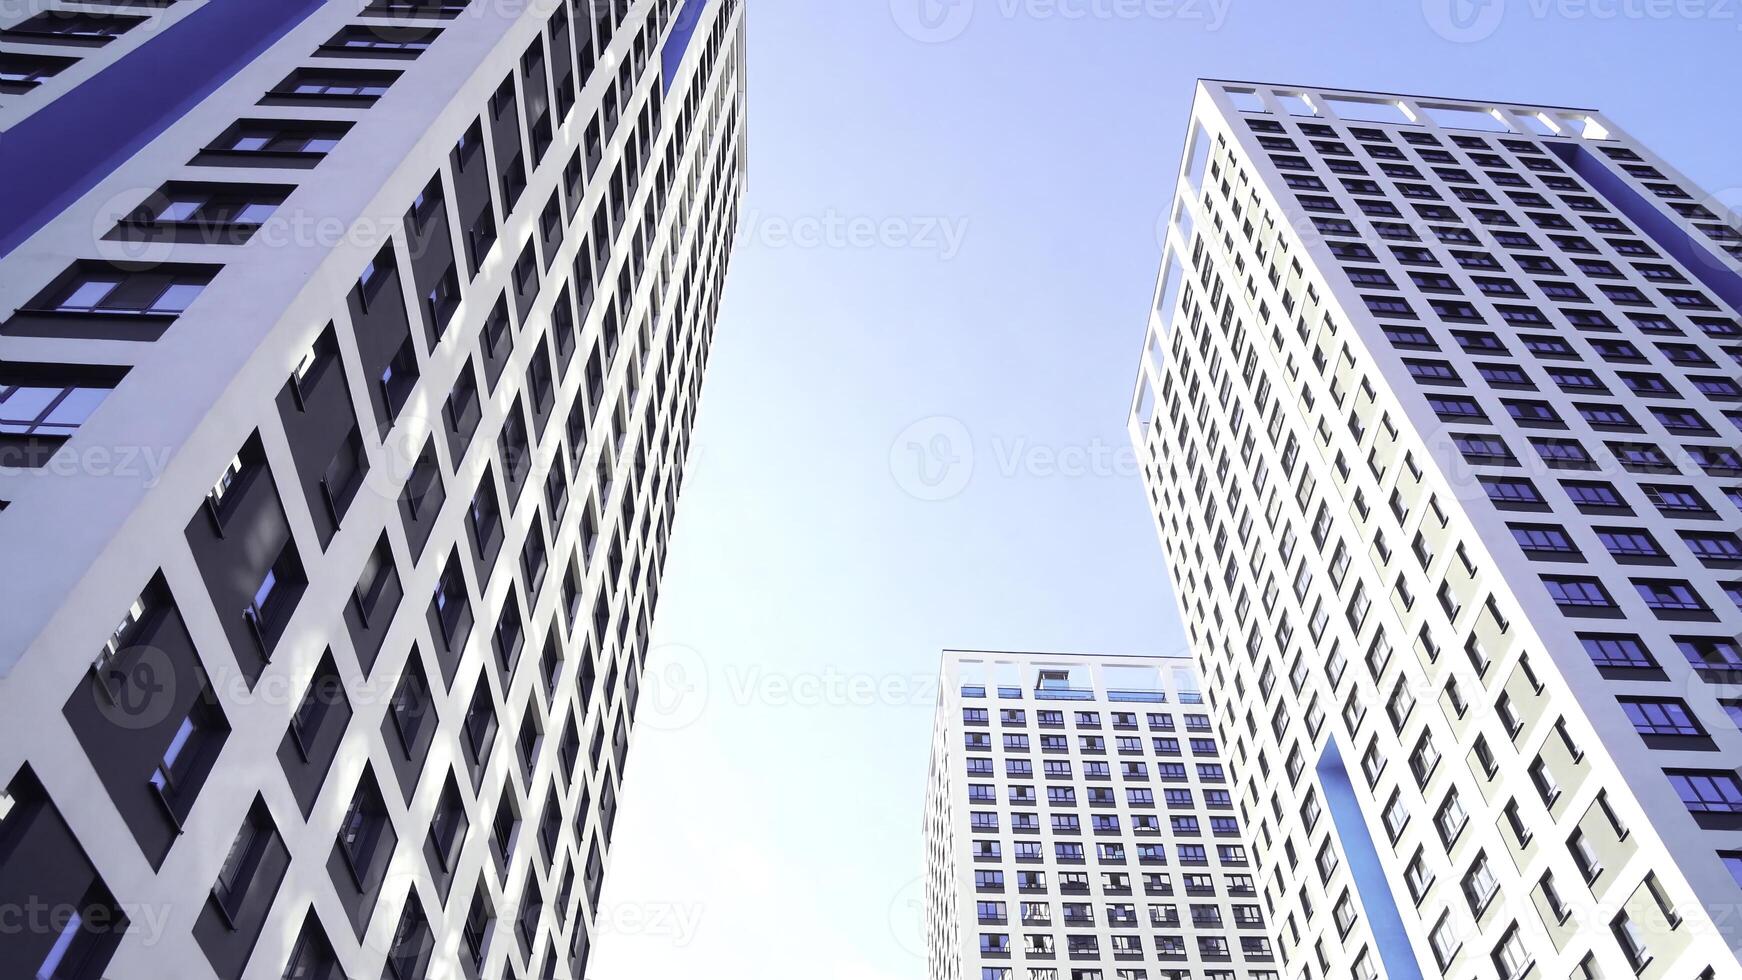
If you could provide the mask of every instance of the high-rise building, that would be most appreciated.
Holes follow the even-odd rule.
[[[10,978],[580,978],[585,974],[660,580],[744,179],[744,5],[738,0],[358,0],[131,0],[43,7],[0,30],[0,172],[0,550],[0,974]]]
[[[1130,425],[1194,657],[1202,671],[1282,972],[1292,980],[1444,977],[1704,980],[1742,976],[1735,951],[1742,876],[1742,592],[1741,325],[1742,237],[1695,185],[1596,110],[1215,81],[1198,84]]]
[[[944,655],[927,793],[925,899],[929,978],[940,980],[1277,980],[1274,953],[1222,752],[1189,659],[947,651]]]

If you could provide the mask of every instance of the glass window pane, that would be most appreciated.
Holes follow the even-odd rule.
[[[153,312],[170,312],[179,313],[185,310],[201,292],[203,285],[191,283],[176,283],[170,285],[151,306]]]
[[[109,389],[95,388],[65,388],[65,396],[43,422],[57,426],[76,427],[86,421],[109,393]]]
[[[79,283],[66,297],[57,304],[57,308],[64,310],[88,310],[94,308],[119,285],[119,281],[112,279],[92,279]]]
[[[0,386],[0,431],[17,432],[28,432],[58,393],[59,389],[31,387]]]

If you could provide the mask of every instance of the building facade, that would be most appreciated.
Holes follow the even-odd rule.
[[[1391,978],[1737,978],[1742,869],[1742,596],[1741,325],[1742,241],[1721,207],[1599,111],[1204,80],[1196,93],[1130,424],[1185,627],[1205,683],[1282,973],[1292,980]]]
[[[944,656],[925,817],[926,850],[925,896],[929,978],[944,980],[1277,980],[1273,950],[1221,750],[1189,659],[946,651]]]
[[[654,609],[745,177],[744,6],[739,0],[358,0],[168,0],[47,6],[0,26],[0,149],[9,188],[0,213],[0,681],[0,975],[47,980],[186,978],[583,978],[595,925]]]

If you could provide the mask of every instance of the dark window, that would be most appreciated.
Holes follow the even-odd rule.
[[[1687,581],[1664,579],[1633,579],[1633,583],[1638,594],[1648,607],[1658,611],[1710,613],[1710,609]]]
[[[1554,601],[1564,609],[1615,609],[1615,603],[1599,579],[1586,576],[1544,576],[1543,581]]]
[[[422,980],[424,968],[432,948],[432,943],[428,921],[414,887],[408,891],[404,909],[394,931],[387,960],[387,974],[394,980]]]
[[[519,653],[524,644],[524,631],[518,595],[516,589],[510,588],[493,632],[493,645],[505,678],[511,675]]]
[[[456,868],[469,825],[461,791],[450,773],[444,783],[442,792],[432,815],[427,850],[438,879],[446,882]]]
[[[177,181],[166,184],[150,195],[133,211],[123,218],[106,237],[131,241],[172,241],[196,244],[235,245],[244,243],[271,217],[293,188],[289,186]]]
[[[306,169],[314,166],[328,153],[333,150],[352,125],[348,122],[306,120],[243,119],[231,125],[201,151],[192,162],[197,165],[235,166],[240,165],[269,166]]]
[[[486,944],[495,916],[489,900],[487,887],[482,877],[475,891],[462,927],[462,951],[473,970],[481,970],[486,949]]]
[[[487,680],[481,675],[463,722],[462,740],[468,752],[475,777],[481,776],[497,727],[497,722],[492,694]]]
[[[278,834],[263,801],[256,798],[233,842],[212,889],[213,898],[227,919],[233,922],[240,916],[243,904],[249,897],[263,859],[278,842]]]
[[[1658,667],[1658,663],[1645,647],[1639,636],[1630,634],[1590,634],[1580,633],[1579,638],[1592,663],[1599,668],[1654,669]]]
[[[1612,528],[1600,527],[1593,529],[1598,533],[1598,537],[1610,554],[1620,559],[1631,558],[1664,558],[1664,552],[1650,533],[1644,529],[1630,528]]]
[[[324,654],[292,717],[289,730],[296,744],[306,756],[321,739],[325,723],[343,712],[335,712],[333,707],[348,704],[342,680],[329,652]]]
[[[460,372],[443,408],[443,417],[448,429],[451,456],[456,462],[463,459],[467,448],[481,418],[481,410],[476,375],[471,362],[467,360]]]
[[[434,723],[429,717],[433,710],[430,687],[414,647],[408,657],[407,664],[389,704],[389,716],[402,742],[401,750],[408,756],[413,752],[426,725]]]
[[[1638,733],[1642,735],[1655,735],[1700,737],[1708,734],[1682,699],[1623,696],[1618,699],[1624,711]]]
[[[1521,549],[1533,556],[1579,556],[1579,551],[1563,528],[1555,525],[1535,524],[1511,524],[1509,528]]]
[[[62,10],[46,10],[0,32],[0,38],[24,43],[84,46],[101,46],[144,23],[147,17],[107,13],[91,13]]]
[[[93,366],[0,362],[0,466],[37,467],[44,465],[52,455],[87,420],[125,375],[125,369]]]
[[[283,975],[284,980],[342,980],[343,975],[340,969],[335,952],[314,911],[310,909],[305,918],[286,965]]]
[[[307,584],[302,564],[294,542],[288,542],[254,589],[252,596],[242,612],[263,652],[270,653],[284,630]]]
[[[68,67],[76,63],[79,59],[8,52],[0,52],[0,95],[24,94],[39,86],[41,82],[57,75]]]
[[[463,573],[457,559],[457,554],[451,554],[442,576],[438,581],[431,607],[439,627],[441,640],[449,650],[457,653],[464,645],[466,629],[470,622],[470,607]]]
[[[469,0],[374,0],[361,12],[373,17],[395,17],[411,19],[451,19],[457,17],[467,8]]]
[[[340,826],[338,842],[340,849],[359,881],[366,879],[377,858],[389,856],[378,852],[383,841],[388,839],[387,831],[389,819],[383,798],[373,776],[365,772]]]
[[[325,57],[359,57],[377,59],[414,59],[427,49],[442,32],[442,28],[368,24],[353,24],[343,28],[320,47],[316,53]]]
[[[217,266],[160,265],[141,267],[82,260],[62,274],[51,287],[27,304],[30,311],[66,314],[117,316],[177,316],[188,308],[216,273]]]
[[[167,805],[178,825],[186,818],[218,752],[229,734],[229,724],[210,697],[201,697],[183,719],[159,760],[148,781]]]
[[[514,847],[520,823],[519,815],[510,790],[505,787],[493,817],[491,828],[491,842],[499,867],[505,867],[514,852]]]
[[[400,72],[392,70],[305,68],[295,69],[261,99],[262,105],[300,105],[342,106],[373,105],[399,77]]]
[[[413,559],[420,558],[433,526],[434,517],[447,498],[433,441],[425,444],[414,464],[401,495],[399,503]]]

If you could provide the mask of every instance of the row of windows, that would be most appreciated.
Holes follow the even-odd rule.
[[[1212,969],[1200,972],[1189,969],[1166,969],[1153,970],[1146,968],[1119,967],[1108,970],[1097,967],[1026,967],[1019,975],[1012,967],[981,967],[980,980],[1194,980],[1200,976],[1204,980],[1236,980],[1236,971]],[[1243,970],[1238,975],[1251,980],[1278,980],[1278,975],[1272,971]],[[1374,980],[1374,976],[1363,976],[1360,980]]]
[[[1251,876],[1243,873],[1223,873],[1193,872],[1180,875],[1180,886],[1186,896],[1211,897],[1223,894],[1233,897],[1255,896],[1257,892]],[[1090,894],[1092,877],[1088,872],[1061,871],[1053,873],[1053,887],[1048,889],[1049,871],[1022,870],[1014,872],[1012,879],[1017,890],[1026,893]],[[1146,895],[1166,896],[1175,894],[1174,878],[1170,872],[1141,872],[1138,877],[1141,890]],[[1124,872],[1099,872],[1100,892],[1104,895],[1134,894],[1131,875]],[[980,891],[1004,891],[1006,882],[1006,871],[995,869],[976,869],[974,873],[975,888]]]
[[[1550,366],[1543,371],[1558,389],[1569,394],[1588,396],[1610,395],[1615,391],[1597,373],[1587,368]],[[1686,400],[1683,390],[1663,375],[1651,372],[1616,372],[1622,389],[1635,397],[1675,401]],[[1404,364],[1411,378],[1423,386],[1467,387],[1467,377],[1452,363],[1441,359],[1407,358]],[[1498,390],[1540,390],[1528,373],[1512,363],[1475,362],[1473,366],[1477,377],[1488,387]],[[1728,401],[1742,398],[1742,383],[1722,376],[1695,375],[1688,379],[1691,389],[1704,398],[1716,401]],[[1545,416],[1526,414],[1519,420],[1525,424],[1540,420],[1552,424],[1557,420]],[[1694,416],[1685,416],[1692,422]]]
[[[1192,947],[1202,959],[1229,960],[1231,947],[1228,937],[1194,935],[1195,942],[1189,948],[1184,935],[1159,935],[1154,938],[1155,954],[1160,957],[1184,957]],[[1141,935],[1115,935],[1108,938],[1108,954],[1114,958],[1141,958],[1145,952]],[[1101,956],[1100,938],[1092,935],[1067,935],[1065,953],[1069,956],[1091,958]],[[1008,956],[1012,951],[1009,933],[979,933],[979,951],[982,956]],[[1267,961],[1272,957],[1270,941],[1262,936],[1240,936],[1237,943],[1243,958]],[[1043,934],[1023,935],[1024,956],[1051,956],[1058,952],[1052,936]]]
[[[1043,735],[1038,737],[1041,751],[1047,753],[1070,752],[1070,743],[1065,735]],[[1155,753],[1165,755],[1181,755],[1181,741],[1176,737],[1155,736],[1150,739]],[[1141,754],[1145,751],[1143,738],[1134,736],[1115,737],[1115,751],[1121,754]],[[1078,749],[1082,754],[1107,754],[1107,747],[1104,739],[1098,736],[1079,736]],[[993,743],[990,733],[964,732],[964,746],[969,750],[991,750]],[[1029,736],[1021,734],[1003,734],[1002,745],[1006,752],[1030,752]],[[1186,741],[1194,755],[1214,755],[1219,751],[1214,738],[1190,738]],[[1068,772],[1069,767],[1067,762],[1061,771]]]
[[[977,811],[970,812],[970,829],[977,832],[999,831],[999,814],[995,811]],[[1119,834],[1121,829],[1120,814],[1095,814],[1090,817],[1092,831],[1096,834]],[[1011,831],[1039,833],[1040,828],[1038,814],[1020,811],[1010,814]],[[1176,835],[1201,833],[1200,817],[1195,816],[1173,816],[1168,818],[1170,832]],[[1134,814],[1129,817],[1132,831],[1138,834],[1161,833],[1160,817],[1146,814]],[[1081,833],[1079,818],[1073,814],[1051,814],[1050,825],[1054,833]],[[1206,819],[1210,831],[1217,835],[1237,835],[1241,829],[1234,817],[1213,816]],[[1168,806],[1191,806],[1193,799],[1193,790],[1165,790]]]
[[[1133,927],[1139,925],[1139,907],[1131,903],[1081,903],[1063,902],[1061,920],[1066,926],[1080,924],[1093,925],[1097,923],[1095,908],[1100,907],[1102,919],[1108,927]],[[1020,924],[1031,926],[1049,926],[1054,923],[1053,904],[1046,902],[1024,900],[1018,903]],[[1179,906],[1171,903],[1149,903],[1145,919],[1150,927],[1177,927],[1181,921]],[[1192,903],[1187,906],[1189,919],[1195,926],[1220,927],[1224,921],[1222,905]],[[1002,900],[976,902],[976,920],[982,924],[998,924],[1010,921],[1009,904]],[[1241,927],[1262,926],[1263,916],[1259,906],[1248,904],[1233,904],[1229,918]]]
[[[1163,800],[1168,808],[1190,808],[1194,806],[1194,792],[1201,793],[1203,805],[1208,808],[1232,807],[1232,800],[1227,790],[1206,787],[1195,791],[1188,788],[1168,788],[1163,790]],[[974,803],[994,803],[998,800],[994,784],[968,783],[968,800]],[[1048,786],[1047,791],[1049,803],[1055,806],[1073,806],[1077,798],[1075,787]],[[1008,789],[1010,803],[1034,805],[1036,801],[1034,786],[1012,784]],[[1115,799],[1114,790],[1108,787],[1089,787],[1085,793],[1093,805],[1111,805]],[[1136,805],[1153,806],[1154,792],[1145,788],[1129,788],[1127,799]],[[1022,814],[1013,816],[1017,828],[1026,829],[1021,820]],[[1183,768],[1178,772],[1183,779]]]
[[[1025,759],[1006,759],[1004,769],[1006,776],[1013,778],[1033,778],[1034,772],[1032,761]],[[1119,776],[1124,780],[1149,780],[1149,771],[1146,762],[1120,762]],[[1070,779],[1073,774],[1069,761],[1061,760],[1044,761],[1042,772],[1049,779]],[[966,771],[971,776],[990,776],[996,772],[991,758],[968,757]],[[1082,773],[1085,779],[1111,779],[1112,771],[1108,763],[1090,761],[1084,763]],[[1196,777],[1202,781],[1220,781],[1224,778],[1220,764],[1197,764]],[[1185,765],[1162,763],[1157,766],[1158,778],[1165,779],[1186,779]]]
[[[1163,712],[1149,712],[1144,715],[1146,727],[1153,731],[1175,731],[1174,715]],[[1097,711],[1077,711],[1072,713],[1073,726],[1080,729],[1098,729],[1102,727],[1102,714]],[[1042,710],[1035,713],[1037,725],[1043,728],[1059,728],[1065,725],[1066,712],[1057,710]],[[1002,709],[997,713],[1000,726],[1026,726],[1028,713],[1022,709]],[[1112,712],[1110,722],[1113,729],[1135,731],[1138,727],[1138,715],[1133,712]],[[989,709],[964,706],[963,711],[964,724],[982,726],[989,723]],[[1193,713],[1184,715],[1184,724],[1187,731],[1209,731],[1211,726],[1208,715]]]
[[[1185,782],[1195,776],[1195,781],[1203,783],[1221,783],[1228,780],[1222,764],[1198,763],[1192,771],[1183,763],[1157,763],[1156,778],[1163,782]],[[1071,786],[1047,786],[1048,801],[1056,805],[1073,805],[1076,799],[1076,788]],[[1091,805],[1111,805],[1115,791],[1110,787],[1088,787],[1085,792]],[[1143,788],[1131,787],[1126,790],[1127,800],[1134,805],[1153,806],[1153,791]],[[969,783],[970,802],[995,799],[993,784]],[[1030,785],[1011,785],[1009,789],[1011,803],[1034,799],[1034,787]],[[985,764],[968,768],[968,775],[986,777],[994,775],[989,759]],[[1033,778],[1032,770],[1013,768],[1005,774],[1012,779]],[[1126,777],[1122,772],[1122,778],[1147,780],[1147,772]],[[1090,772],[1085,778],[1096,779],[1098,775]]]
[[[1735,245],[1742,237],[1703,205],[1693,202],[1691,194],[1626,146],[1602,145],[1599,152],[1615,161],[1622,172],[1730,252],[1742,258],[1742,249]],[[1450,183],[1476,183],[1469,170],[1461,168],[1457,156],[1443,149],[1444,143],[1431,133],[1403,131],[1398,134],[1411,143],[1439,180]],[[1501,186],[1529,186],[1523,177],[1492,151],[1493,145],[1483,137],[1460,134],[1450,137],[1455,146],[1467,152],[1470,161],[1494,183]],[[1382,171],[1396,179],[1422,180],[1422,173],[1411,165],[1393,162],[1404,158],[1384,130],[1353,126],[1348,131],[1377,160]],[[1558,191],[1577,191],[1583,189],[1568,178],[1558,176],[1542,144],[1530,141],[1500,138],[1500,146],[1513,152],[1546,186]],[[1365,173],[1345,144],[1317,142],[1341,137],[1335,127],[1314,123],[1299,124],[1300,131],[1314,141],[1314,148],[1337,155],[1328,162],[1337,173]],[[1299,151],[1296,142],[1280,136],[1288,131],[1277,121],[1252,119],[1247,122],[1268,151]],[[1523,206],[1545,206],[1525,196],[1519,203]]]
[[[137,36],[150,35],[177,0],[149,0],[143,3],[126,0],[87,0],[79,6],[111,9],[70,10],[57,7],[35,11],[32,15],[0,29],[0,40],[25,49],[0,51],[0,103],[8,97],[29,94],[44,83],[77,65],[88,54],[138,30]]]
[[[1133,846],[1129,855],[1125,844],[1120,842],[1103,842],[1094,845],[1093,852],[1097,861],[1106,864],[1124,864],[1133,856],[1140,864],[1168,864],[1167,845],[1160,843],[1139,843]],[[1205,865],[1209,863],[1209,852],[1206,845],[1175,843],[1174,860],[1181,865]],[[1089,852],[1085,844],[1068,841],[1054,842],[1052,856],[1058,863],[1084,863]],[[1046,851],[1041,841],[1015,841],[1010,848],[1010,858],[1018,862],[1046,860]],[[970,853],[976,862],[1003,860],[1004,854],[1001,841],[975,838]],[[1217,863],[1224,866],[1244,866],[1248,860],[1245,848],[1239,845],[1218,845],[1215,850]],[[1185,834],[1198,833],[1192,830],[1177,832]]]

